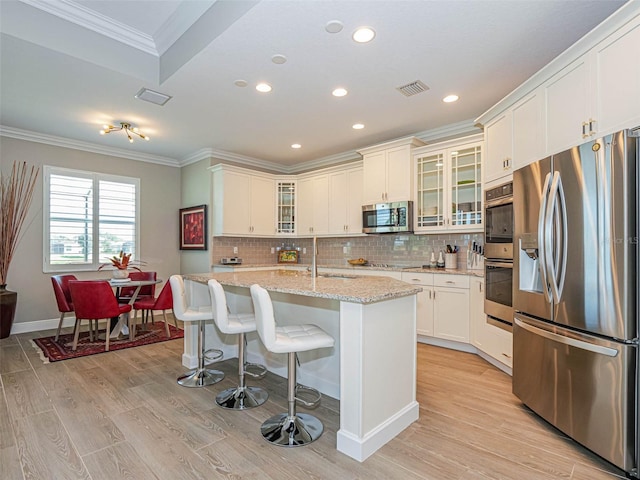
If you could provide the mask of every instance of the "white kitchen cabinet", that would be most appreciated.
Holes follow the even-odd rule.
[[[418,148],[414,152],[414,163],[416,182],[415,220],[414,225],[415,232],[436,232],[456,230],[469,232],[482,230],[482,143],[480,134]]]
[[[329,233],[329,186],[327,174],[321,174],[300,178],[297,183],[298,187],[298,205],[296,222],[298,235],[324,235]]]
[[[357,167],[328,174],[329,194],[329,233],[333,235],[350,235],[362,233],[363,177],[363,169],[361,165]]]
[[[417,334],[425,336],[434,336],[434,309],[433,286],[433,280],[434,274],[428,273],[402,272],[401,279],[405,282],[420,286],[424,289],[417,294],[416,319]]]
[[[546,154],[554,154],[594,138],[608,134],[624,128],[630,128],[640,124],[640,97],[638,90],[640,83],[640,16],[638,16],[559,72],[543,85],[545,96]]]
[[[295,221],[296,215],[296,181],[288,179],[276,179],[276,233],[279,235],[296,234],[296,225]]]
[[[363,204],[371,204],[385,202],[405,201],[413,199],[413,184],[412,151],[413,147],[424,145],[422,141],[414,137],[410,137],[360,150],[359,153],[363,155]]]
[[[213,176],[213,225],[213,235],[272,236],[275,232],[275,184],[272,176],[259,174],[249,170],[222,165],[218,165],[212,168]]]
[[[500,178],[511,173],[513,166],[513,149],[512,112],[508,109],[485,126],[485,168],[484,181],[489,182]]]
[[[498,327],[491,323],[487,322],[487,318],[484,312],[484,278],[472,277],[470,288],[470,302],[471,342],[477,349],[506,366],[512,368],[512,334],[504,328]]]

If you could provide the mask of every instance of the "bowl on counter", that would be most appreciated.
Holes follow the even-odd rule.
[[[359,259],[353,259],[347,260],[350,265],[359,266],[363,266],[368,264],[368,262],[367,260],[362,258],[357,258]]]

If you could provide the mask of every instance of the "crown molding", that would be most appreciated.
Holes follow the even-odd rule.
[[[416,133],[417,134],[412,135],[426,143],[432,143],[434,141],[480,133],[482,133],[482,129],[478,128],[475,124],[475,119],[469,119],[457,123],[446,125],[445,126]]]
[[[66,138],[53,136],[0,125],[0,136],[39,143],[89,152],[144,162],[174,167],[180,167],[179,162],[172,158],[140,153],[133,152],[121,149],[111,148],[86,142],[78,141]]]
[[[154,40],[151,36],[139,31],[88,8],[81,4],[71,0],[58,0],[54,2],[47,0],[20,0],[24,3],[75,24],[88,29],[151,55],[158,57],[159,53]]]

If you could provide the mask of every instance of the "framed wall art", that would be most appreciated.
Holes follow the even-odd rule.
[[[199,206],[190,207],[180,209],[180,250],[207,250],[207,205],[201,205]]]

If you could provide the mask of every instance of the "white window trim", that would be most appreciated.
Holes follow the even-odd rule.
[[[140,247],[140,178],[122,176],[50,166],[44,165],[43,170],[44,177],[43,182],[43,273],[56,273],[90,271],[95,271],[107,260],[98,258],[99,254],[99,242],[93,241],[93,262],[89,264],[75,264],[49,265],[50,243],[50,207],[49,203],[50,197],[50,178],[52,174],[74,176],[92,179],[94,191],[98,191],[97,187],[98,181],[106,181],[131,184],[135,185],[135,216],[136,220],[135,227],[135,250],[137,258],[141,258]],[[98,225],[100,215],[93,215],[94,234],[99,232]],[[99,195],[93,195],[93,211],[98,212]]]

